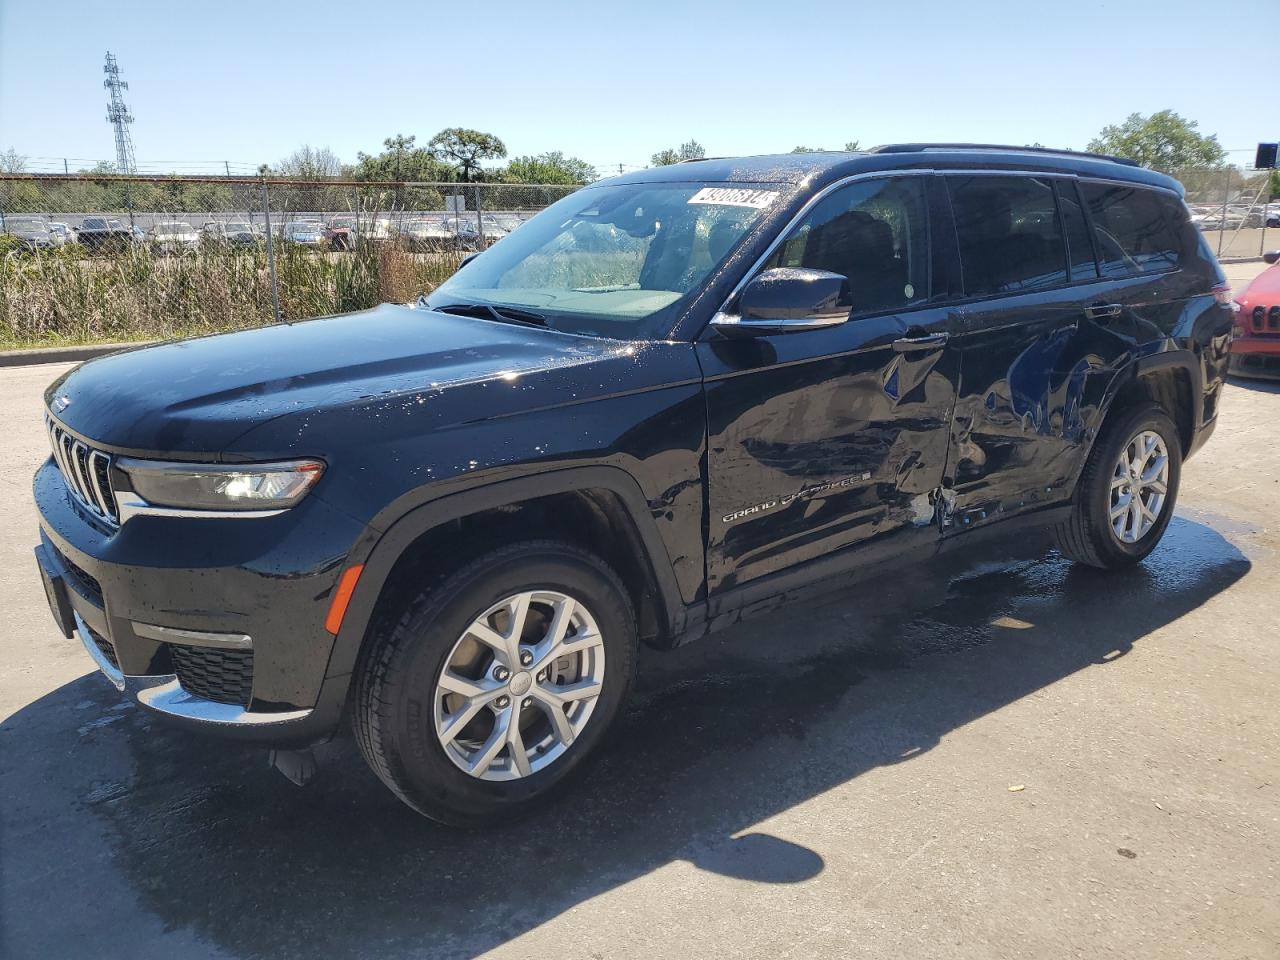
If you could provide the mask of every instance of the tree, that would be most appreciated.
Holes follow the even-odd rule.
[[[575,157],[566,157],[561,151],[553,151],[534,156],[523,156],[512,159],[504,172],[504,178],[511,182],[522,183],[581,185],[598,179],[597,171],[589,164]]]
[[[296,179],[317,180],[339,177],[343,171],[343,164],[339,159],[328,147],[314,148],[309,145],[304,145],[278,163],[276,170],[279,175]]]
[[[1122,124],[1104,127],[1098,137],[1089,142],[1087,150],[1131,159],[1148,168],[1168,171],[1183,167],[1220,165],[1227,156],[1214,134],[1206,136],[1198,133],[1198,123],[1186,119],[1171,110],[1163,110],[1146,117],[1139,113],[1130,114]]]
[[[20,173],[25,172],[27,163],[27,157],[18,153],[13,147],[0,152],[0,173]]]
[[[695,140],[691,139],[676,149],[665,149],[651,156],[651,161],[654,166],[663,166],[690,160],[704,159],[706,155],[705,148]]]
[[[428,149],[436,159],[460,168],[462,181],[470,182],[478,170],[481,160],[505,158],[508,153],[505,144],[495,135],[472,129],[455,127],[442,130],[433,137],[428,145]]]
[[[792,149],[791,153],[796,154],[826,152],[825,148],[820,147],[814,148],[803,146],[798,146]],[[860,148],[860,141],[856,140],[846,142],[842,149],[845,152],[858,152]]]

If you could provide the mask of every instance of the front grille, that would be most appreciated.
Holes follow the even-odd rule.
[[[191,695],[218,702],[248,707],[252,688],[253,652],[171,644],[169,648],[176,676],[181,687]]]
[[[71,435],[47,414],[45,421],[53,451],[54,459],[68,488],[79,502],[94,514],[113,524],[118,523],[118,512],[110,481],[110,457],[107,453],[94,449]]]
[[[116,652],[113,644],[106,638],[99,634],[86,624],[85,627],[91,640],[107,660],[116,670],[120,669]]]

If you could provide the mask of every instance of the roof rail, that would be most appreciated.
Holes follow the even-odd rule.
[[[869,149],[868,153],[886,153],[890,154],[924,152],[932,150],[945,151],[1001,151],[1042,154],[1103,160],[1135,167],[1140,165],[1132,159],[1095,153],[1043,147],[969,143],[902,143],[877,146]]]

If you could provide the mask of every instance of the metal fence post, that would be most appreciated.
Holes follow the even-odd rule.
[[[479,247],[482,251],[485,247],[485,239],[483,221],[483,211],[481,197],[482,193],[480,184],[475,184],[475,205],[477,217],[477,222],[479,242]]]
[[[1223,189],[1224,189],[1217,252],[1217,257],[1220,258],[1222,254],[1223,241],[1225,236],[1227,220],[1228,204],[1230,190],[1231,168],[1228,164],[1224,169],[1226,175],[1226,179]]]
[[[264,175],[262,179],[262,194],[264,210],[271,293],[274,319],[277,324],[281,321],[281,314],[279,305],[277,276],[270,216],[270,205],[267,181]]]
[[[353,188],[351,192],[352,200],[353,223],[354,225],[352,236],[352,251],[358,247],[360,238],[360,213],[359,196],[357,190]]]

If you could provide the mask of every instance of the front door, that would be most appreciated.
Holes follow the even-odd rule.
[[[761,267],[807,267],[837,272],[850,280],[850,320],[836,327],[734,340],[709,332],[697,346],[705,380],[708,421],[708,593],[716,593],[872,539],[894,535],[912,543],[937,540],[933,503],[943,478],[948,448],[948,425],[956,395],[957,361],[947,339],[959,330],[954,312],[933,303],[946,297],[931,291],[928,186],[933,177],[918,175],[857,180],[820,199]]]

